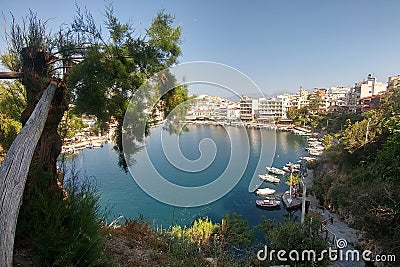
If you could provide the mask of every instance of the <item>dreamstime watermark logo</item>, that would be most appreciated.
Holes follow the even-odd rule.
[[[329,259],[329,261],[361,262],[361,260],[367,262],[396,262],[396,257],[392,254],[378,254],[374,255],[372,251],[368,250],[365,250],[361,252],[359,250],[351,249],[346,249],[348,245],[347,240],[343,239],[336,239],[336,248],[329,247],[328,250],[322,250],[321,252],[317,252],[311,249],[299,251],[295,250],[290,250],[289,252],[285,250],[273,250],[275,249],[268,250],[268,247],[265,245],[263,249],[259,250],[257,253],[257,259],[261,261],[273,261],[277,260],[281,262],[294,261],[310,261],[314,262]]]
[[[261,168],[265,168],[266,164],[271,164],[275,153],[276,137],[275,132],[270,131],[267,135],[264,130],[259,132],[260,138],[257,144],[251,142],[251,137],[245,127],[239,127],[223,126],[230,143],[229,161],[222,172],[209,183],[198,186],[185,186],[171,182],[156,164],[158,155],[154,156],[149,151],[149,147],[156,144],[148,144],[150,138],[145,138],[146,125],[150,117],[143,119],[142,113],[156,110],[160,108],[160,100],[172,90],[177,83],[191,87],[202,86],[215,87],[237,97],[244,95],[250,95],[254,97],[263,97],[262,92],[251,79],[239,71],[226,65],[212,62],[192,62],[175,66],[156,74],[139,88],[131,100],[124,118],[123,126],[122,139],[124,154],[129,170],[137,184],[150,196],[166,204],[182,207],[194,207],[204,205],[219,199],[229,192],[243,177],[249,162],[252,146],[256,146],[260,154],[257,165],[249,179],[249,192],[253,192],[260,184],[256,170]],[[159,136],[160,149],[170,165],[189,179],[192,174],[200,172],[215,164],[216,154],[227,152],[218,151],[216,142],[212,136],[201,140],[198,144],[192,144],[198,147],[200,156],[196,159],[188,159],[182,151],[180,145],[181,134],[171,134],[167,131],[156,131]],[[182,132],[184,125],[176,120],[182,109],[187,109],[189,103],[181,103],[168,116],[166,123],[173,124],[176,132]],[[252,111],[249,104],[249,110],[250,116]]]

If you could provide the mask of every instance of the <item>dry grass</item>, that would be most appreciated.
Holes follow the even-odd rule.
[[[148,223],[138,220],[127,220],[124,225],[117,228],[104,228],[106,243],[106,249],[110,256],[117,266],[125,267],[126,266],[164,266],[167,259],[166,252],[168,245],[165,240],[152,229]]]

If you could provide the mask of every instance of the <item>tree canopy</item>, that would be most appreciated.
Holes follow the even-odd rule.
[[[78,115],[85,112],[97,116],[101,122],[107,121],[112,117],[117,118],[121,130],[124,115],[130,99],[145,82],[150,77],[176,63],[181,53],[181,28],[173,25],[175,17],[162,11],[155,16],[150,26],[145,30],[145,34],[137,34],[133,26],[128,23],[121,23],[114,13],[113,9],[110,5],[106,10],[106,18],[105,25],[108,33],[103,34],[89,11],[77,7],[77,13],[72,23],[63,25],[55,35],[51,34],[47,27],[46,21],[39,19],[33,11],[19,23],[13,17],[12,22],[6,33],[8,52],[1,57],[2,63],[12,71],[22,73],[20,81],[25,88],[27,104],[14,106],[20,108],[17,113],[14,109],[4,110],[10,114],[5,117],[2,110],[0,131],[5,132],[10,137],[0,141],[6,144],[10,142],[20,126],[26,123],[50,81],[57,80],[57,88],[49,104],[50,109],[32,158],[23,196],[24,203],[34,203],[44,195],[49,195],[59,200],[63,198],[56,166],[57,159],[61,151],[62,141],[58,131],[63,115],[69,108],[71,103],[75,104]],[[166,81],[173,81],[173,90],[163,95],[159,102],[165,111],[169,112],[187,98],[187,91],[185,86],[177,86],[172,78]],[[138,103],[136,112],[138,121],[146,120],[148,114],[145,114],[147,99],[153,97],[159,89],[152,86],[145,86],[145,90]],[[23,204],[18,221],[22,224],[31,225],[33,211]],[[32,233],[28,230],[20,235],[28,239]],[[23,95],[22,85],[17,90],[8,90]],[[82,127],[78,120],[71,120],[76,122],[76,128]],[[4,102],[3,97],[8,96],[1,94],[0,107]],[[15,116],[23,110],[20,119]],[[8,214],[1,214],[7,221]],[[43,230],[48,226],[42,224]],[[21,100],[13,96],[13,100]]]

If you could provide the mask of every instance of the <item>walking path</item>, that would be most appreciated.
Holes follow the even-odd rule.
[[[313,196],[308,196],[307,198],[310,202],[310,211],[321,215],[322,220],[326,220],[332,223],[327,223],[326,228],[333,237],[334,249],[343,248],[341,254],[339,250],[338,255],[343,254],[342,260],[338,259],[331,264],[332,267],[358,267],[365,266],[365,263],[362,259],[362,251],[360,251],[360,260],[351,260],[352,257],[350,256],[350,261],[346,261],[346,252],[350,250],[355,250],[355,247],[359,241],[361,235],[360,231],[352,228],[342,221],[336,213],[328,211],[328,210],[318,205],[318,200]],[[307,170],[307,175],[304,180],[305,185],[306,184],[307,188],[311,188],[313,179],[313,170]]]

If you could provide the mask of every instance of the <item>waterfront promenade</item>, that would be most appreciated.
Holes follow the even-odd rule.
[[[105,136],[93,136],[89,137],[84,140],[75,142],[73,142],[67,145],[63,145],[61,153],[74,153],[85,148],[101,147],[103,143],[107,143],[109,139],[107,135],[103,135]]]

